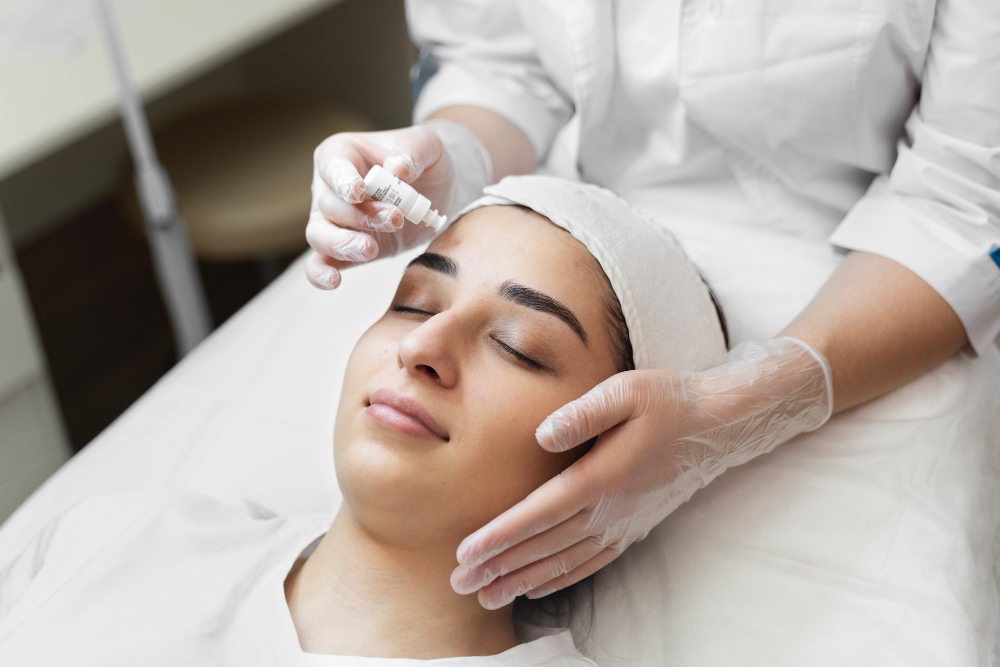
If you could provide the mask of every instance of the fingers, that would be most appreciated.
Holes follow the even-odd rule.
[[[398,143],[391,149],[383,164],[384,168],[408,184],[420,177],[426,169],[434,164],[441,158],[444,148],[440,137],[430,129],[416,125],[400,136]]]
[[[569,572],[554,578],[546,584],[535,587],[526,594],[529,599],[537,599],[548,595],[579,582],[600,570],[621,555],[623,551],[616,547],[606,547],[592,558]]]
[[[479,591],[478,598],[481,605],[488,610],[498,609],[514,601],[517,596],[524,595],[531,599],[540,598],[578,582],[594,573],[618,557],[623,552],[615,547],[603,547],[597,538],[588,538],[563,551],[548,557],[544,560],[502,577]]]
[[[578,481],[580,476],[570,473],[578,462],[541,486],[519,503],[464,540],[459,546],[457,555],[460,564],[468,568],[474,567],[510,548],[569,519],[586,507],[586,489]]]
[[[522,595],[541,586],[547,586],[551,581],[572,571],[590,560],[605,548],[596,538],[586,538],[537,562],[503,576],[481,589],[478,596],[481,605],[487,609],[497,609],[513,601],[515,597]]]
[[[313,200],[305,237],[316,253],[307,259],[306,270],[309,280],[319,288],[334,289],[341,283],[340,270],[348,265],[372,260],[380,254],[391,254],[412,241],[414,234],[405,234],[403,213],[395,206],[365,199],[365,186],[363,177],[373,165],[383,163],[387,169],[409,182],[419,177],[424,170],[440,161],[444,150],[439,136],[428,128],[418,127],[382,132],[336,134],[323,141],[314,153]],[[374,237],[375,233],[380,233],[381,245]]]
[[[335,260],[354,263],[367,262],[378,256],[378,245],[374,238],[366,233],[343,228],[331,223],[320,214],[314,213],[310,218],[306,231],[306,238],[309,244],[316,252]]]
[[[512,547],[481,564],[473,567],[458,566],[451,575],[452,588],[459,594],[470,594],[488,585],[497,578],[535,563],[560,552],[589,537],[586,531],[590,522],[589,511],[583,511],[554,527]]]
[[[620,373],[601,383],[582,397],[571,402],[550,415],[536,430],[536,438],[540,446],[549,451],[556,452],[564,451],[583,443],[624,421],[631,418],[635,413],[638,402],[638,397],[632,375],[635,371]]]
[[[320,289],[329,290],[336,289],[341,283],[340,269],[350,264],[335,261],[326,256],[314,252],[306,259],[305,266],[307,277],[312,284]]]
[[[362,172],[366,172],[370,166],[361,151],[350,139],[350,135],[334,135],[320,144],[314,155],[314,161],[316,174],[330,190],[343,200],[352,203],[361,203],[365,197],[365,186]]]
[[[402,180],[409,183],[419,178],[426,170],[439,162],[444,154],[444,146],[439,134],[421,125],[399,130],[365,133],[343,133],[331,136],[321,143],[314,153],[314,172],[330,191],[348,203],[361,203],[365,197],[364,177],[373,165],[380,164]]]
[[[350,204],[324,187],[314,198],[313,214],[318,211],[327,220],[340,227],[363,231],[386,232],[398,231],[404,225],[404,218],[399,208],[390,204],[370,200],[366,200],[359,204]]]

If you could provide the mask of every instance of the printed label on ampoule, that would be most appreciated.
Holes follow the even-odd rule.
[[[371,198],[378,201],[384,201],[396,206],[400,206],[403,200],[403,198],[398,189],[390,185],[385,186],[385,187],[377,189]]]

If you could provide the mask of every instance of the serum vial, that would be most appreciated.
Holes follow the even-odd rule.
[[[435,210],[430,209],[430,201],[421,195],[411,186],[403,182],[380,166],[376,165],[369,171],[364,180],[366,188],[366,197],[378,201],[389,203],[400,208],[405,219],[415,223],[422,223],[436,231],[441,231],[447,221],[447,217],[441,215]]]

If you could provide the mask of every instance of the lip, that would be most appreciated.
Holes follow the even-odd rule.
[[[383,388],[375,391],[371,394],[365,412],[372,418],[394,429],[413,436],[436,439],[448,441],[448,435],[421,404],[414,399],[402,395],[391,389]]]

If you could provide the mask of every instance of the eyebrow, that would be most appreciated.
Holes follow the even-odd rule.
[[[498,295],[519,305],[544,313],[552,315],[560,319],[572,329],[585,345],[589,345],[589,341],[586,333],[575,314],[568,308],[548,295],[526,286],[508,280],[503,283],[498,290]],[[455,278],[459,271],[458,264],[446,256],[435,253],[423,253],[415,258],[408,264],[407,268],[418,265]]]
[[[434,253],[423,253],[411,261],[407,266],[407,269],[415,265],[423,266],[430,269],[452,277],[458,276],[458,267],[456,263],[448,257]]]
[[[499,296],[536,311],[552,315],[560,319],[574,331],[584,344],[588,346],[588,337],[579,321],[572,311],[548,295],[533,289],[508,280],[503,283],[498,290]]]

